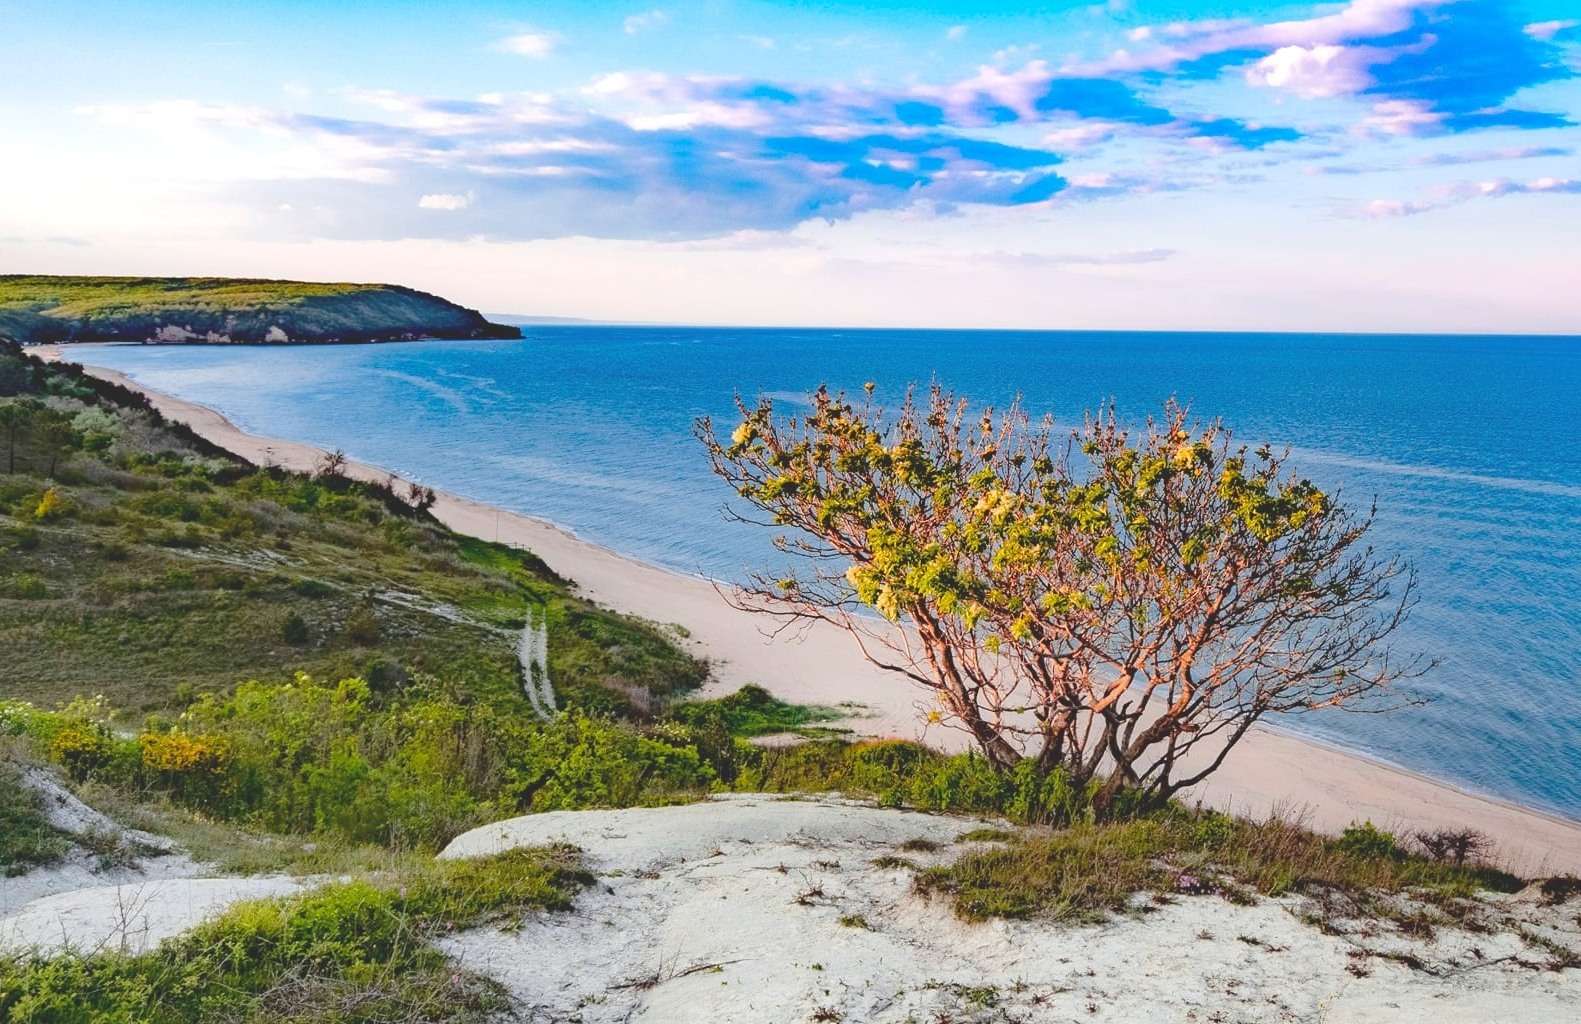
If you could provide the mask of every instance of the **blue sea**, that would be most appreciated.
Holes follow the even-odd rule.
[[[777,559],[766,531],[722,520],[718,511],[731,495],[710,473],[691,429],[696,416],[731,417],[733,395],[769,395],[792,410],[821,382],[854,390],[870,379],[892,400],[911,382],[939,381],[979,402],[1003,403],[1019,392],[1030,410],[1069,423],[1111,398],[1126,417],[1140,419],[1175,395],[1202,417],[1221,417],[1242,439],[1290,447],[1295,468],[1355,503],[1378,502],[1377,548],[1410,559],[1421,575],[1421,600],[1400,641],[1439,660],[1439,667],[1410,687],[1430,704],[1388,715],[1318,714],[1287,722],[1288,728],[1480,791],[1581,819],[1581,338],[1166,333],[688,328],[531,325],[520,342],[436,342],[344,347],[96,347],[79,358],[122,370],[153,387],[216,407],[247,430],[329,446],[443,488],[556,522],[593,541],[680,570],[729,580]]]

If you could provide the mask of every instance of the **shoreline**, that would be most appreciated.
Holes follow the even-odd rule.
[[[791,702],[831,705],[860,702],[869,713],[840,723],[859,734],[917,740],[948,749],[962,749],[962,737],[951,731],[923,726],[921,694],[866,663],[844,632],[821,623],[799,635],[771,641],[761,633],[765,621],[727,606],[713,580],[648,563],[582,538],[562,526],[437,488],[436,518],[455,531],[531,550],[589,599],[612,609],[685,629],[682,646],[710,662],[711,674],[698,695],[717,696],[752,682]],[[1415,830],[1476,828],[1495,840],[1498,861],[1522,874],[1581,873],[1581,823],[1498,797],[1479,794],[1321,739],[1260,727],[1251,731],[1220,771],[1190,792],[1202,804],[1256,817],[1276,810],[1299,811],[1311,826],[1331,833],[1364,819],[1404,836]],[[167,418],[183,422],[208,440],[256,464],[310,471],[325,453],[314,445],[248,433],[215,409],[152,389],[118,371],[86,364],[87,372],[141,393]],[[404,479],[376,465],[351,461],[347,474],[366,480]],[[53,346],[34,346],[28,351],[47,360],[75,358]]]

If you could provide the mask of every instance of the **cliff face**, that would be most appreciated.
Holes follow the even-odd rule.
[[[421,338],[461,339],[521,337],[520,328],[488,322],[480,313],[415,289],[383,284],[330,284],[247,279],[59,277],[0,275],[0,337],[25,344],[116,341],[162,343],[318,343],[411,340]]]

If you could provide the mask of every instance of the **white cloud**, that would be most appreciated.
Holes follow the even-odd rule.
[[[623,26],[626,35],[635,35],[644,31],[662,26],[669,21],[669,16],[663,9],[654,9],[649,11],[629,16],[624,19]]]
[[[1570,19],[1545,21],[1524,25],[1524,32],[1533,38],[1545,41],[1552,40],[1559,32],[1581,27],[1581,20]]]
[[[1417,204],[1412,204],[1396,199],[1375,199],[1366,204],[1362,211],[1364,216],[1370,219],[1384,219],[1403,216],[1420,211],[1416,208]]]
[[[1245,78],[1249,84],[1289,90],[1305,98],[1323,98],[1357,93],[1373,83],[1368,68],[1375,58],[1370,48],[1321,44],[1309,47],[1293,45],[1281,47],[1246,69]]]
[[[1443,115],[1430,109],[1426,103],[1409,100],[1389,100],[1373,104],[1371,113],[1358,126],[1358,132],[1362,134],[1393,136],[1407,136],[1427,133],[1437,129],[1443,119]]]
[[[960,40],[965,37],[968,31],[968,26],[960,23],[949,28],[945,34],[946,39],[952,42]]]
[[[1058,150],[1071,150],[1088,148],[1109,140],[1114,134],[1118,126],[1113,123],[1095,120],[1081,121],[1069,127],[1054,130],[1044,136],[1044,142]]]
[[[1154,27],[1151,33],[1131,32],[1132,41],[1163,37],[1170,41],[1138,53],[1118,49],[1110,57],[1094,63],[1073,65],[1069,70],[1090,74],[1168,69],[1210,54],[1243,49],[1271,50],[1289,46],[1310,47],[1385,36],[1408,29],[1419,12],[1451,4],[1457,0],[1352,0],[1344,6],[1314,17],[1259,24],[1241,19],[1211,19],[1173,23]]]
[[[1478,181],[1467,181],[1434,190],[1428,198],[1416,201],[1406,201],[1391,199],[1375,199],[1361,209],[1364,216],[1374,219],[1414,215],[1457,205],[1478,199],[1503,197],[1512,195],[1561,194],[1581,195],[1581,179],[1562,178],[1546,176],[1525,182],[1502,178]]]
[[[496,48],[508,53],[533,59],[541,59],[550,55],[558,44],[560,38],[554,33],[535,31],[529,31],[515,34],[501,39]]]
[[[418,201],[418,208],[429,210],[452,212],[465,209],[471,205],[471,194],[440,193],[424,194]]]

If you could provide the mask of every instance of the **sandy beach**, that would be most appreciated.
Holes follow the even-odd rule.
[[[866,663],[849,636],[832,627],[818,626],[793,637],[767,638],[762,619],[730,607],[710,581],[646,564],[578,538],[553,524],[441,491],[433,513],[453,530],[530,549],[594,601],[623,612],[684,627],[691,650],[710,661],[713,671],[704,695],[731,691],[752,682],[789,701],[831,705],[854,701],[868,710],[845,724],[860,734],[918,739],[948,749],[962,746],[956,733],[924,730],[918,704],[927,696]],[[1193,792],[1205,804],[1255,816],[1276,808],[1300,811],[1317,828],[1333,831],[1363,819],[1400,833],[1443,828],[1476,828],[1496,840],[1499,861],[1525,875],[1581,873],[1581,825],[1519,806],[1465,792],[1434,780],[1280,732],[1260,728],[1249,734],[1218,774]],[[307,444],[246,434],[213,409],[155,391],[113,370],[88,365],[93,374],[145,393],[160,412],[252,462],[310,471],[324,452]],[[393,475],[376,466],[353,462],[348,472],[368,480],[384,480]],[[62,358],[59,349],[32,349],[45,359]]]

